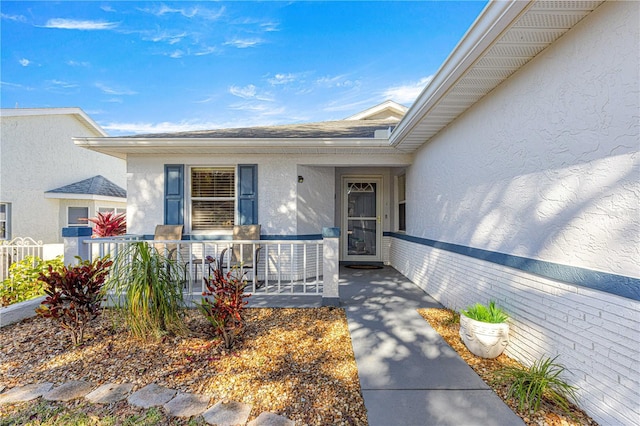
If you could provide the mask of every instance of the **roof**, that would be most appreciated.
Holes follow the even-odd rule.
[[[37,116],[65,115],[69,115],[74,117],[90,130],[98,136],[105,137],[109,135],[79,107],[66,107],[64,108],[6,108],[0,109],[0,117],[14,117]]]
[[[429,140],[474,104],[568,31],[603,2],[599,0],[567,1],[541,1],[493,1],[489,3],[407,112],[390,137],[390,143],[405,152],[412,152]]]
[[[126,190],[100,175],[93,177],[45,192],[49,198],[115,198],[126,199]],[[85,197],[73,197],[73,195],[79,195]],[[58,194],[64,196],[57,196],[53,194]]]
[[[348,121],[344,120],[285,125],[238,128],[232,128],[209,130],[153,134],[126,136],[119,139],[149,139],[178,138],[191,139],[195,138],[204,139],[226,139],[230,138],[239,139],[307,139],[344,138],[375,138],[375,130],[386,130],[397,125],[398,120],[392,119],[388,120],[354,120]]]
[[[347,120],[362,120],[385,119],[389,120],[400,121],[408,109],[407,107],[391,100],[388,100],[384,102],[361,112],[344,119]]]

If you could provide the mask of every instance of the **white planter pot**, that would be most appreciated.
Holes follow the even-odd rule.
[[[472,354],[485,358],[494,358],[498,356],[503,352],[509,341],[508,332],[509,334],[509,326],[505,323],[489,323],[477,321],[469,318],[462,314],[460,316],[460,337]]]

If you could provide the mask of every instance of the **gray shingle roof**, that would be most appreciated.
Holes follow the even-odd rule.
[[[113,197],[126,198],[126,190],[100,175],[74,183],[58,188],[51,190],[45,192],[50,193],[79,194],[92,195],[96,195]]]
[[[274,126],[238,128],[231,128],[208,130],[126,136],[126,138],[178,138],[225,139],[229,138],[236,139],[306,138],[312,139],[319,138],[373,138],[376,130],[393,128],[398,124],[398,120],[342,120],[338,121],[332,121]]]

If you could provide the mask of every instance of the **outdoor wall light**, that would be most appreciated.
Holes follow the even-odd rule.
[[[303,183],[304,179],[304,177],[300,175],[298,177],[298,183]]]

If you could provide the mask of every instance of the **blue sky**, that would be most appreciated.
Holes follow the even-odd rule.
[[[333,2],[304,1],[300,2],[157,2],[111,1],[12,2],[2,0],[0,4],[1,20],[1,50],[0,99],[2,108],[80,107],[112,136],[131,134],[281,124],[342,119],[388,99],[410,106],[485,6],[487,1]]]

